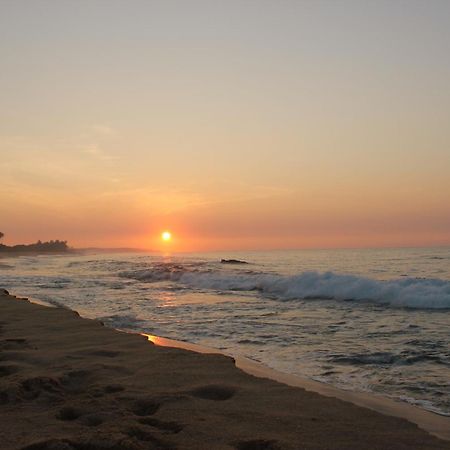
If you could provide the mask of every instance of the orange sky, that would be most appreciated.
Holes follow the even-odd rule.
[[[32,242],[41,239],[67,239],[71,245],[161,249],[160,232],[169,228],[175,236],[169,248],[179,251],[196,250],[450,245],[450,93],[449,2],[408,2],[408,8],[389,2],[271,2],[144,2],[136,1],[111,3],[96,1],[83,5],[67,2],[3,2],[0,6],[0,55],[2,62],[0,90],[0,230],[5,233],[4,243]]]

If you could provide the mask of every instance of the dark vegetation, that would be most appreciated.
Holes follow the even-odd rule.
[[[51,240],[47,242],[42,242],[39,240],[38,242],[31,244],[20,244],[11,246],[0,244],[0,254],[6,255],[29,254],[56,254],[67,253],[71,251],[70,247],[67,245],[67,241],[55,240]],[[0,231],[0,239],[5,235]]]

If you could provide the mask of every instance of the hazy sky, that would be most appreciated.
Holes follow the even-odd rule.
[[[5,243],[28,242],[54,238],[67,239],[75,246],[135,246],[159,249],[159,232],[167,228],[174,232],[174,250],[430,245],[450,244],[450,1],[323,1],[103,0],[43,1],[0,0],[0,230],[5,233]]]

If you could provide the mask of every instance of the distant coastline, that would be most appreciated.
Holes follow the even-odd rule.
[[[122,247],[116,248],[104,248],[98,247],[78,248],[70,247],[67,243],[67,241],[56,240],[52,240],[47,242],[43,242],[39,241],[32,244],[18,244],[10,246],[2,244],[0,244],[0,258],[4,257],[23,256],[51,255],[84,254],[121,253],[147,253],[152,251],[148,250],[136,248],[126,248]]]
[[[68,246],[67,241],[55,240],[45,242],[39,241],[32,244],[19,244],[11,246],[0,244],[0,256],[14,256],[29,255],[52,254],[60,254],[75,253],[76,250]]]

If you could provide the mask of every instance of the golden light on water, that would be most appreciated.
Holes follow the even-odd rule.
[[[162,240],[166,242],[169,242],[171,240],[172,236],[170,232],[168,231],[164,231],[161,235]]]

